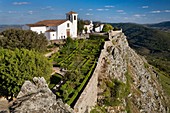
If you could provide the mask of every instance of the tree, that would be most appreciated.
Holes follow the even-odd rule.
[[[45,34],[39,34],[30,30],[11,29],[7,29],[9,30],[6,30],[0,33],[0,47],[1,47],[13,50],[16,48],[24,48],[30,50],[35,50],[39,52],[43,52],[46,51],[48,42],[45,36],[43,35]]]
[[[113,29],[112,25],[108,24],[105,24],[102,30],[102,32],[107,32],[111,30],[113,30]]]
[[[86,26],[85,29],[84,28],[86,35],[88,30]]]
[[[47,60],[43,55],[35,51],[30,51],[26,49],[14,49],[14,51],[7,49],[0,48],[0,82],[1,80],[0,89],[0,96],[6,96],[8,100],[8,96],[10,96],[12,97],[17,95],[21,87],[25,80],[32,80],[33,77],[37,76],[41,76],[48,80],[52,71],[52,63]]]
[[[78,27],[77,25],[78,29],[78,33],[82,33],[82,32],[84,29],[84,21],[80,19],[78,21]]]

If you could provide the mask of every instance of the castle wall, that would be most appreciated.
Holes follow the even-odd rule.
[[[98,88],[97,90],[98,80],[98,76],[100,73],[101,68],[102,64],[103,58],[105,58],[106,55],[107,57],[107,47],[111,45],[112,45],[111,41],[106,41],[104,45],[104,49],[102,49],[100,55],[98,59],[97,65],[94,71],[92,76],[84,90],[77,101],[74,107],[74,111],[77,113],[81,113],[90,112],[90,111],[97,103],[97,96]]]

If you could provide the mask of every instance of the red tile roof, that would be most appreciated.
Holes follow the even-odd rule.
[[[27,26],[32,27],[37,27],[44,26],[46,25],[36,24],[26,24]]]
[[[54,32],[56,30],[49,29],[51,30],[47,30],[46,32]]]
[[[78,14],[76,12],[70,11],[71,12],[66,13],[70,15],[71,14]]]
[[[44,21],[40,21],[34,24],[26,24],[31,27],[45,26],[57,26],[67,21],[68,20],[42,20]]]

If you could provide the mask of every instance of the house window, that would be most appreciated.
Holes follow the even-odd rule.
[[[76,16],[74,16],[74,20],[76,20]]]
[[[69,27],[69,23],[67,23],[67,27]]]
[[[54,34],[53,35],[54,37]]]
[[[63,39],[63,36],[61,36],[61,39]]]
[[[65,40],[65,35],[64,38]]]
[[[40,34],[42,34],[42,31],[40,31]]]

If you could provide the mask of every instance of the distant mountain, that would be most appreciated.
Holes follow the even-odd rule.
[[[167,22],[163,22],[154,24],[148,24],[147,26],[151,27],[162,28],[169,28],[170,30],[170,21],[165,21]]]
[[[170,21],[165,21],[167,22],[163,22],[154,24],[147,24],[146,26],[151,28],[158,29],[163,31],[170,32]]]
[[[147,27],[144,25],[129,23],[120,23],[116,24],[112,23],[113,27],[123,28],[123,31],[127,37],[129,43],[132,48],[136,50],[139,54],[146,56],[148,61],[153,65],[156,67],[157,67],[163,71],[168,73],[170,76],[170,34],[169,32],[165,32],[160,30]],[[167,26],[169,25],[167,24],[166,24]]]
[[[0,32],[1,32],[7,29],[13,28],[17,28],[21,29],[23,25],[0,25]]]

